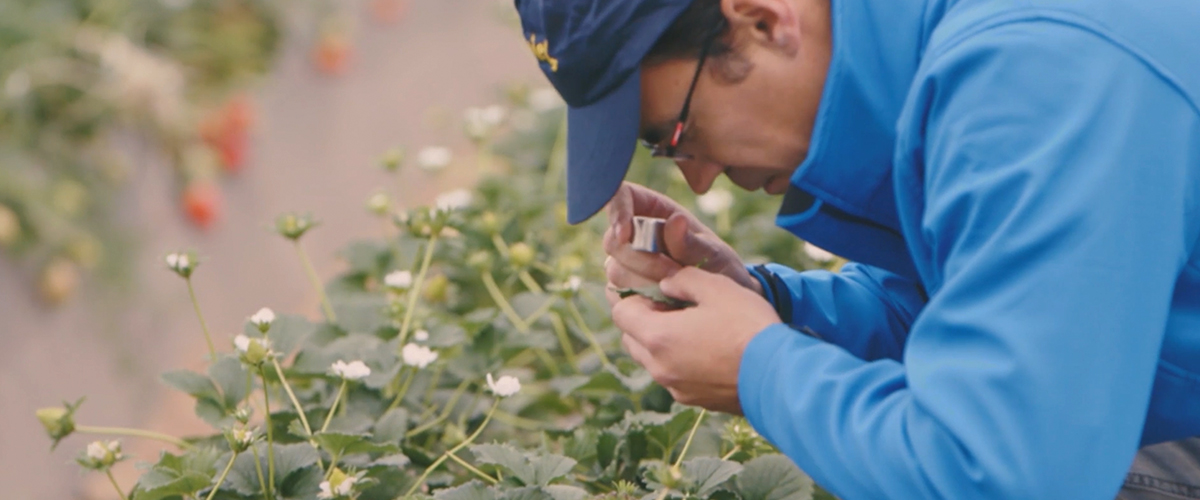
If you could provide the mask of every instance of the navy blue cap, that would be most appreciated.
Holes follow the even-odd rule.
[[[568,222],[576,224],[590,218],[609,201],[623,180],[636,147],[640,123],[640,63],[649,50],[692,0],[514,0],[522,22],[524,36],[545,74],[567,104],[567,192]]]

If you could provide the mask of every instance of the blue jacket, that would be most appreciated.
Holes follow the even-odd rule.
[[[740,402],[751,424],[826,488],[844,499],[1113,499],[1139,446],[1200,434],[1200,137],[1200,2],[1193,0],[832,0],[834,52],[808,157],[795,173],[777,223],[810,242],[855,261],[838,273],[798,272],[773,264],[760,276],[785,322],[760,332],[746,347],[739,377]]]

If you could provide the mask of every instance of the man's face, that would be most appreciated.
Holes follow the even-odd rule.
[[[758,0],[727,0],[735,16],[729,15],[736,59],[710,57],[699,76],[682,136],[677,147],[676,162],[694,192],[701,193],[708,191],[716,177],[724,172],[735,185],[751,191],[761,189],[770,194],[783,194],[787,189],[792,173],[805,158],[829,60],[830,47],[827,8],[822,21],[820,12],[799,12],[821,3],[808,0],[795,0],[794,5],[785,6],[796,10],[790,18],[786,14],[769,17],[770,24],[752,19],[739,21],[738,5],[753,4]],[[664,144],[670,140],[698,63],[694,60],[671,60],[642,66],[642,110],[641,139],[650,144]],[[728,77],[731,64],[744,71],[736,81]]]

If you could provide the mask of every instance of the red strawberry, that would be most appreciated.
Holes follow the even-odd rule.
[[[314,63],[319,71],[325,74],[335,76],[344,73],[348,65],[351,47],[349,42],[343,34],[325,34],[318,42],[313,52]]]
[[[186,186],[182,194],[183,209],[190,220],[202,230],[207,230],[219,216],[220,212],[221,198],[219,189],[215,184],[205,181],[193,181]]]

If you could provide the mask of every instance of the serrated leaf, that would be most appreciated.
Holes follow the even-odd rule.
[[[530,456],[518,450],[507,444],[472,445],[470,448],[480,462],[497,465],[507,470],[522,484],[528,486],[544,486],[570,472],[577,462],[571,458],[554,454],[549,454]]]
[[[494,491],[488,488],[481,482],[477,480],[472,480],[457,487],[440,490],[433,495],[436,500],[496,500],[496,496]]]
[[[712,457],[702,457],[684,461],[681,465],[685,481],[688,485],[687,491],[692,492],[696,497],[705,498],[722,486],[742,470],[742,465],[734,462]]]
[[[334,362],[340,360],[348,362],[356,360],[361,360],[373,367],[391,366],[395,364],[397,357],[395,351],[385,347],[387,344],[376,336],[358,333],[336,339],[324,346],[303,349],[297,356],[291,368],[298,373],[320,375],[326,375]]]
[[[404,454],[397,453],[395,454],[385,456],[371,462],[369,466],[385,466],[398,468],[402,469],[408,466],[412,461]]]
[[[337,316],[337,324],[348,332],[369,334],[390,323],[386,313],[387,309],[387,298],[381,295],[372,293],[345,293],[329,299]]]
[[[632,393],[638,393],[646,389],[654,381],[647,370],[638,368],[630,375],[626,375],[622,373],[614,366],[607,364],[604,368],[606,372],[612,375]]]
[[[208,368],[208,375],[212,382],[221,390],[222,396],[221,400],[227,410],[235,408],[248,396],[247,387],[248,372],[240,361],[234,356],[222,356]]]
[[[191,473],[171,479],[153,488],[138,487],[133,494],[132,500],[160,500],[171,497],[191,495],[211,484],[211,478],[207,476]],[[149,475],[154,474],[155,470],[146,474]]]
[[[215,400],[220,399],[218,388],[209,377],[187,370],[176,370],[163,373],[160,377],[163,382],[172,387],[194,397],[201,398],[209,398]]]
[[[304,343],[317,329],[317,325],[302,316],[290,314],[279,315],[266,334],[272,342],[272,348],[277,352],[282,353],[284,358]]]
[[[195,409],[195,414],[207,423],[215,428],[219,429],[229,426],[234,421],[228,415],[224,407],[214,400],[207,398],[201,398],[196,400]]]
[[[541,454],[530,458],[530,464],[534,472],[533,478],[525,484],[531,485],[544,486],[549,485],[554,480],[569,474],[577,463],[577,461],[571,458],[555,454]]]
[[[318,494],[320,483],[324,480],[324,476],[319,467],[307,467],[297,472],[284,476],[282,481],[278,481],[278,491],[282,500],[308,500],[313,498]]]
[[[554,500],[553,496],[543,488],[535,486],[528,486],[526,487],[512,489],[505,491],[498,496],[498,500]]]
[[[568,485],[561,485],[557,484],[547,486],[543,489],[552,496],[554,500],[582,500],[589,495],[587,491],[579,487]]]
[[[333,432],[318,432],[314,438],[321,447],[330,453],[339,456],[357,453],[395,453],[400,450],[396,445],[371,442],[368,434],[352,434]]]
[[[409,418],[407,410],[403,408],[397,408],[387,412],[375,423],[372,435],[372,439],[376,442],[400,445],[408,430]]]
[[[736,478],[737,491],[742,500],[813,500],[814,485],[811,479],[794,465],[792,461],[783,455],[773,454],[758,457],[744,464],[743,469]]]

